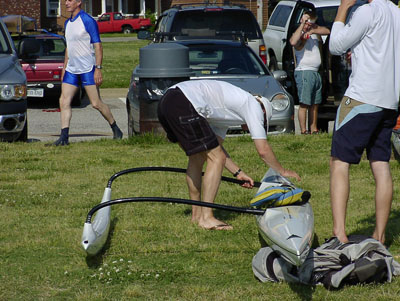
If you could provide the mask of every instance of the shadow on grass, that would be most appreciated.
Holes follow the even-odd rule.
[[[385,245],[388,249],[393,242],[394,237],[398,236],[400,233],[400,210],[392,210],[390,214],[385,236],[386,238]],[[363,228],[348,234],[352,235],[357,234],[361,234],[371,236],[375,228],[375,213],[374,213],[358,222],[362,223],[369,224]]]
[[[118,221],[118,220],[117,216],[111,220],[109,234],[107,238],[107,240],[104,246],[100,252],[96,255],[93,256],[89,255],[86,256],[86,260],[87,266],[91,269],[95,269],[99,268],[102,264],[104,255],[106,252],[110,247],[112,240],[113,234],[115,229],[115,225],[116,225]]]
[[[292,291],[297,294],[299,300],[312,300],[313,298],[312,296],[315,291],[316,287],[315,286],[300,284],[292,283],[288,283],[289,286]]]

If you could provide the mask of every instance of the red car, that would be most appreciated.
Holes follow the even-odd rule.
[[[14,36],[13,39],[16,46],[20,62],[27,78],[27,92],[28,100],[33,100],[54,99],[57,103],[61,93],[61,75],[64,62],[66,43],[64,37],[54,34],[33,34],[29,35],[22,35]],[[79,91],[72,102],[74,106],[80,105],[81,101],[81,92]]]

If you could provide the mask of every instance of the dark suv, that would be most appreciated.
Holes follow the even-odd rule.
[[[15,48],[6,26],[0,17],[0,141],[16,141],[14,140],[26,141],[28,136],[26,88],[26,77],[19,62]]]
[[[197,4],[181,4],[172,7],[162,13],[156,24],[154,39],[155,43],[164,38],[171,40],[186,39],[191,36],[197,38],[201,37],[206,38],[232,40],[232,36],[240,34],[247,40],[247,43],[260,57],[266,64],[266,55],[264,39],[259,25],[253,13],[244,6],[238,5]]]

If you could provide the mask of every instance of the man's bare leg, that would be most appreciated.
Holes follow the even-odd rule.
[[[318,117],[318,105],[314,104],[309,108],[308,116],[309,118],[309,128],[312,134],[318,131],[317,121]]]
[[[305,104],[300,104],[298,112],[298,117],[301,133],[306,133],[307,131],[306,121],[308,106],[304,105]]]
[[[108,105],[103,102],[100,97],[99,88],[95,85],[88,85],[90,86],[85,86],[85,90],[91,103],[92,107],[100,112],[103,117],[107,120],[113,131],[114,137],[114,139],[121,139],[122,137],[122,132],[118,127],[116,124],[115,120]]]
[[[61,95],[59,101],[60,108],[61,122],[61,128],[69,128],[72,115],[71,103],[74,96],[78,89],[78,87],[71,85],[67,83],[62,83],[62,90]]]
[[[189,191],[189,196],[191,200],[201,201],[201,194],[202,176],[202,172],[203,166],[206,160],[206,153],[202,152],[191,156],[189,156],[189,160],[186,174],[186,178]],[[192,206],[192,222],[197,223],[199,222],[201,215],[201,207],[197,206]]]
[[[71,105],[72,99],[77,91],[78,87],[66,83],[62,83],[61,95],[59,101],[60,110],[61,128],[60,138],[51,145],[58,146],[64,146],[69,144],[69,128],[72,115]]]
[[[337,237],[340,241],[344,243],[348,242],[348,238],[346,234],[345,226],[347,203],[349,196],[350,187],[349,178],[349,169],[350,165],[347,163],[342,161],[335,157],[331,157],[330,164],[330,190],[331,202],[333,221],[333,235]]]
[[[198,193],[198,186],[199,182],[198,179],[199,173],[197,172],[188,171],[188,176],[189,180],[188,183],[189,189],[193,188],[192,192],[194,197],[201,195],[202,200],[205,202],[213,203],[217,194],[221,180],[222,172],[224,168],[226,158],[225,154],[220,146],[219,146],[205,153],[207,164],[201,186],[201,194]],[[192,220],[197,221],[199,226],[206,229],[231,230],[232,227],[214,217],[212,208],[193,206],[192,216]],[[193,163],[188,165],[198,170],[201,160],[195,155],[189,157],[189,160],[199,160],[197,164]],[[197,183],[194,185],[190,184]]]
[[[376,226],[374,231],[372,237],[377,240],[384,244],[385,240],[385,231],[389,217],[392,202],[393,192],[393,185],[390,167],[388,162],[378,161],[371,161],[370,164],[373,175],[375,179],[376,187],[375,197],[376,217]]]

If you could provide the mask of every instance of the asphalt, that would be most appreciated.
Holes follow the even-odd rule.
[[[31,142],[43,141],[48,142],[57,140],[60,132],[60,113],[58,107],[58,99],[47,100],[44,104],[42,99],[29,100],[28,111],[28,140]],[[112,138],[112,132],[107,121],[102,117],[98,111],[92,108],[88,99],[84,98],[80,107],[72,107],[72,116],[70,128],[70,142],[74,142],[106,138]],[[100,89],[101,98],[110,108],[114,118],[124,134],[125,139],[128,135],[126,104],[126,97],[128,90],[127,88],[120,88],[116,89]]]

